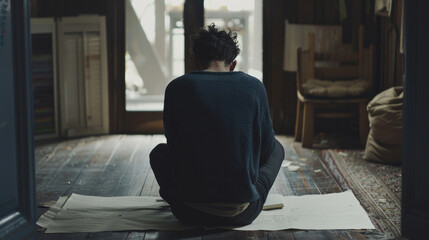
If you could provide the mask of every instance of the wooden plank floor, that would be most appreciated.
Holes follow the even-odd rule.
[[[35,148],[37,204],[56,200],[61,196],[73,193],[88,195],[107,196],[157,196],[159,188],[149,164],[149,152],[159,143],[166,141],[163,135],[108,135],[99,137],[91,137],[46,144],[40,144]],[[219,230],[206,230],[200,229],[189,231],[106,232],[98,233],[44,234],[43,229],[39,229],[36,239],[59,239],[63,240],[72,239],[76,240],[85,239],[113,239],[117,240],[154,239],[273,239],[293,239],[297,240],[306,239],[366,239],[363,231],[300,231],[296,230],[278,231],[255,231],[251,232]],[[339,192],[340,188],[319,161],[320,151],[302,148],[300,143],[294,142],[292,137],[276,136],[285,148],[286,159],[300,165],[301,169],[295,172],[290,171],[286,168],[282,168],[272,189],[272,193],[279,193],[285,195],[297,195]],[[37,218],[48,209],[37,207]]]

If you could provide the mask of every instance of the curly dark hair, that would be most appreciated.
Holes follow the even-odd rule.
[[[195,60],[197,69],[203,70],[208,68],[211,61],[224,61],[226,65],[231,64],[240,52],[237,39],[237,34],[233,32],[228,28],[224,30],[219,30],[213,22],[205,28],[201,28],[195,35],[191,36],[191,55]]]

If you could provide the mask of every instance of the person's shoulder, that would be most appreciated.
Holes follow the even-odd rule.
[[[183,86],[184,86],[188,85],[191,79],[191,78],[188,73],[183,75],[178,77],[174,79],[167,84],[167,89],[176,88]]]
[[[257,78],[249,74],[239,71],[233,73],[237,74],[240,78],[241,78],[253,81],[257,81],[260,82]]]
[[[265,92],[265,87],[261,80],[253,76],[243,72],[238,72],[239,75],[240,73],[240,78],[244,80],[246,82],[251,86],[259,91],[264,90]]]
[[[263,86],[262,82],[257,78],[253,76],[243,72],[239,71],[240,72],[235,72],[235,73],[240,80],[247,82],[253,86],[257,86],[259,87]]]
[[[243,78],[245,78],[248,83],[248,85],[253,91],[256,97],[255,99],[258,99],[258,101],[262,101],[262,100],[266,99],[266,90],[265,86],[262,81],[257,78],[245,73],[243,73]]]
[[[188,74],[185,74],[176,78],[171,81],[170,81],[169,85],[179,84],[180,83],[184,80],[188,79]]]

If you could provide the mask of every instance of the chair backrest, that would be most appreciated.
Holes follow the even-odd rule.
[[[298,91],[305,96],[305,91],[303,91],[303,86],[309,79],[328,80],[334,81],[337,80],[366,79],[368,86],[372,86],[373,76],[374,54],[374,46],[372,45],[368,48],[364,48],[364,27],[360,25],[359,32],[358,52],[354,51],[352,45],[341,45],[336,52],[324,53],[315,52],[315,37],[314,33],[310,33],[308,37],[308,50],[298,49],[297,57],[298,57],[297,81]]]

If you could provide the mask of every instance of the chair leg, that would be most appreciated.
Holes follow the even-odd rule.
[[[368,114],[366,109],[367,103],[365,102],[361,102],[363,103],[359,103],[359,130],[361,142],[364,145],[362,146],[366,146],[366,143],[369,131],[369,125]]]
[[[295,130],[295,141],[301,141],[302,137],[302,127],[303,115],[302,104],[298,98],[297,103],[296,117]]]
[[[303,123],[302,138],[302,146],[308,148],[312,147],[313,142],[314,126],[314,107],[313,103],[304,103]]]

